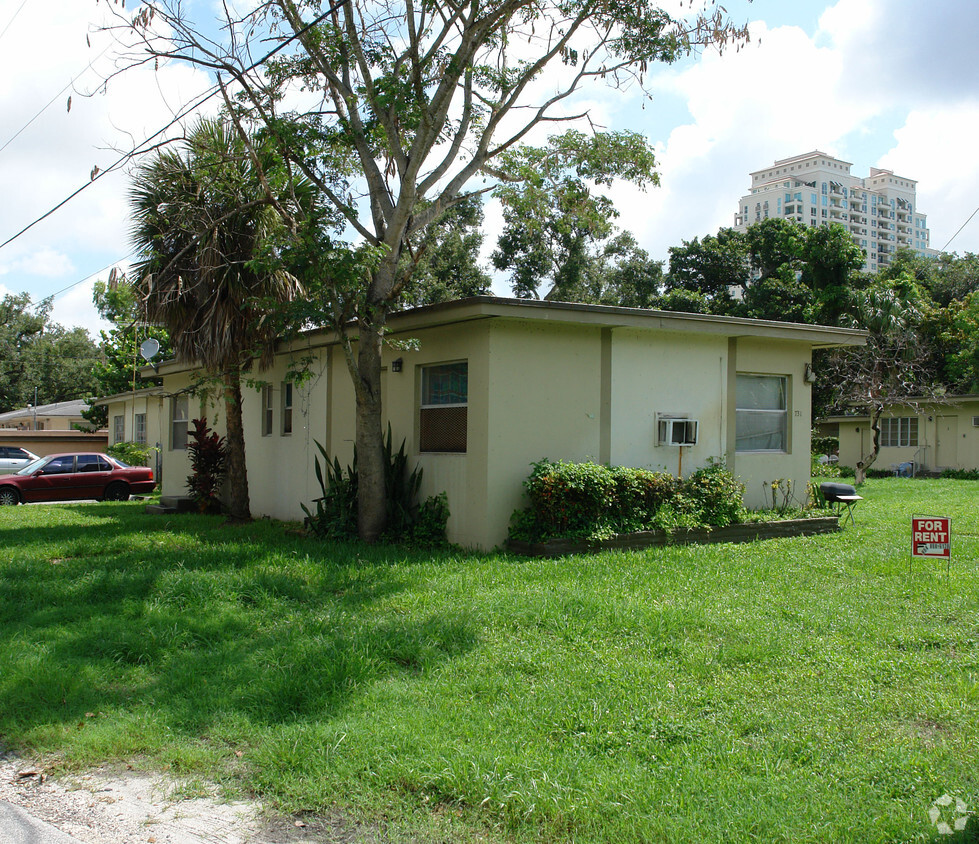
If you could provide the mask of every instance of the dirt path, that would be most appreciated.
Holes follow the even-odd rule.
[[[127,769],[102,768],[57,779],[48,778],[43,767],[0,754],[0,799],[21,807],[35,817],[88,844],[288,844],[306,842],[337,844],[381,842],[376,830],[362,829],[343,822],[318,819],[303,820],[266,814],[258,801],[223,801],[213,788],[208,796],[200,796],[201,790],[196,783],[191,797],[186,783],[159,775],[151,775]],[[8,838],[0,829],[0,844],[23,844]]]

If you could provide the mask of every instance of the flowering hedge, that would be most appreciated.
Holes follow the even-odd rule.
[[[515,511],[511,519],[510,538],[528,541],[544,541],[554,538],[603,538],[613,534],[655,529],[672,530],[689,527],[721,526],[743,521],[746,513],[743,503],[744,486],[734,478],[722,463],[712,461],[683,480],[669,474],[636,468],[605,466],[593,463],[552,462],[546,459],[532,465],[534,469],[524,484],[530,504],[527,508]]]

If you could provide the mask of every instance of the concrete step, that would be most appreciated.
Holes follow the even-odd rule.
[[[146,506],[145,512],[149,514],[173,514],[178,512],[177,508],[165,506],[160,504],[151,504]]]
[[[196,505],[193,499],[189,496],[161,496],[160,501],[160,506],[173,508],[175,510],[181,512],[190,512],[196,510]]]

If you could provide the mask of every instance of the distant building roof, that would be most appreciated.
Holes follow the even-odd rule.
[[[35,416],[54,417],[80,417],[83,411],[88,410],[89,404],[84,400],[71,400],[44,405],[40,405],[35,408],[29,407],[0,413],[0,423],[22,419],[31,419]]]

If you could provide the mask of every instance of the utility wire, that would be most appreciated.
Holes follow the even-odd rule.
[[[125,256],[112,262],[104,267],[90,274],[60,290],[43,298],[47,298],[54,299],[94,277],[99,275],[133,256],[133,251]]]
[[[125,153],[106,169],[95,173],[88,181],[63,200],[0,244],[1,250],[65,205],[103,176],[115,170],[126,161],[136,156],[140,149],[156,139],[170,128],[220,91],[220,87],[216,85],[194,103],[184,109],[159,130],[134,147],[130,152]],[[335,0],[328,9],[300,30],[287,38],[263,56],[241,71],[242,74],[252,71],[325,19],[349,0]]]
[[[979,211],[979,207],[977,207],[959,229],[949,240],[942,249],[941,251],[945,252],[951,243],[971,221],[976,215]]]
[[[63,88],[56,94],[25,124],[0,147],[0,153],[21,134],[76,82],[83,75],[92,67],[94,63],[106,53],[111,45],[110,44],[97,56]]]
[[[23,1],[6,25],[2,31],[0,31],[0,39],[2,39],[5,34],[26,4],[27,0],[23,0]]]

